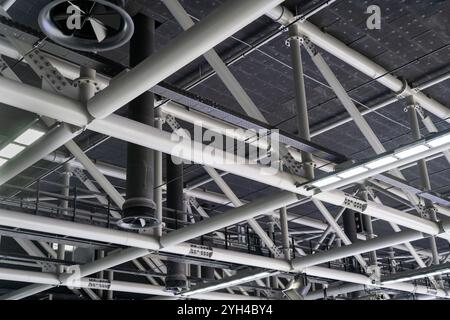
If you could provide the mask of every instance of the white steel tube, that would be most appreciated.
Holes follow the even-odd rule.
[[[166,153],[201,164],[206,165],[285,190],[300,194],[304,196],[310,196],[327,203],[345,207],[349,206],[345,201],[349,198],[344,192],[336,190],[320,193],[313,196],[311,192],[296,186],[299,180],[286,172],[277,172],[271,175],[263,174],[264,168],[257,165],[235,164],[224,163],[222,153],[203,152],[205,146],[193,143],[184,139],[180,142],[174,141],[170,133],[116,115],[112,115],[103,120],[95,120],[89,124],[88,117],[80,104],[72,100],[0,77],[0,101],[32,112],[40,112],[49,117],[57,117],[66,122],[81,126],[86,126],[90,129],[100,133]],[[391,208],[374,204],[368,200],[368,206],[364,213],[378,218],[383,219],[430,234],[436,234],[439,229],[437,224]],[[217,154],[221,155],[217,160]]]
[[[439,132],[437,128],[430,117],[428,116],[426,116],[422,117],[421,115],[422,122],[426,128],[428,132],[433,133]],[[445,150],[447,151],[443,151],[443,153],[448,163],[450,164],[450,150]]]
[[[214,49],[211,49],[204,54],[204,57],[208,62],[229,91],[249,116],[262,122],[266,122],[265,118],[231,72],[224,62],[221,59]],[[177,0],[162,0],[162,1],[185,31],[191,28],[195,25],[191,18]]]
[[[385,288],[402,291],[409,292],[414,292],[418,294],[434,295],[435,296],[449,299],[448,293],[441,289],[437,289],[435,294],[430,293],[429,287],[425,286],[418,286],[411,283],[398,283],[386,285],[381,285],[374,283],[370,278],[366,276],[361,274],[351,273],[339,270],[335,270],[322,267],[311,267],[304,270],[305,273],[312,276],[321,277],[348,282],[375,287]]]
[[[112,243],[121,245],[132,246],[150,250],[158,250],[159,245],[157,240],[146,235],[131,234],[126,232],[101,228],[77,223],[30,215],[17,212],[11,212],[7,210],[0,210],[0,225],[26,229],[31,230],[77,237],[83,239],[87,239]],[[218,261],[243,264],[256,267],[267,268],[284,272],[290,272],[291,268],[290,264],[283,260],[247,254],[246,253],[214,248],[210,259]],[[363,275],[320,267],[309,267],[304,270],[308,275],[368,285],[372,284],[370,279]],[[48,276],[44,274],[34,275],[27,274],[27,280],[18,276],[22,271],[8,272],[6,274],[11,281],[20,281],[45,284],[48,280]],[[185,255],[196,256],[192,252],[190,243],[183,243],[160,251],[181,255]],[[426,287],[416,286],[405,283],[385,285],[385,287],[397,290],[412,292],[419,290],[425,294],[432,294],[425,291]],[[442,290],[437,292],[438,296],[446,297],[446,294]],[[51,284],[58,285],[59,283],[53,282]]]
[[[372,239],[362,242],[358,242],[345,246],[302,257],[296,259],[292,261],[292,265],[295,270],[301,270],[308,267],[328,262],[345,258],[353,255],[366,253],[372,251],[379,250],[390,246],[418,240],[424,237],[421,232],[410,230],[398,232],[393,234]]]
[[[239,207],[245,205],[234,193],[222,177],[218,173],[215,169],[208,167],[204,167],[206,171],[217,185],[222,191],[229,200],[233,203],[235,207]],[[269,250],[273,253],[275,257],[281,257],[282,253],[275,244],[271,238],[264,230],[260,225],[255,219],[251,218],[247,222],[253,230],[262,240]]]
[[[66,124],[62,124],[53,129],[35,143],[28,147],[18,155],[4,164],[0,169],[0,185],[2,185],[20,173],[40,160],[46,155],[54,150],[59,148],[65,144],[67,141],[73,138],[80,133]]]
[[[346,118],[335,122],[320,129],[316,130],[311,133],[311,136],[314,137],[331,130],[339,127],[353,120],[350,116]],[[399,96],[387,99],[382,102],[370,107],[369,109],[365,109],[361,111],[361,115],[366,115],[376,111],[392,104],[400,100]],[[435,79],[430,80],[419,86],[413,89],[417,91],[421,91],[447,80],[450,78],[450,72]],[[427,127],[428,131],[431,132],[429,128]]]
[[[29,296],[30,292],[35,293],[40,293],[45,286],[48,290],[52,287],[61,285],[57,275],[54,274],[31,271],[16,270],[4,268],[0,268],[0,279],[10,281],[36,283],[36,285],[24,287],[29,291],[20,289],[9,294],[4,295],[0,297],[1,300],[17,300]],[[165,287],[131,282],[127,282],[112,280],[101,283],[106,286],[102,289],[110,291],[115,291],[135,293],[149,295],[174,296],[174,294],[165,290]],[[192,298],[210,300],[265,300],[265,298],[230,294],[209,292],[208,294],[203,294],[193,295]],[[77,282],[77,286],[81,288],[92,288],[99,284],[98,279],[92,278],[82,278]]]
[[[2,6],[4,10],[7,11],[12,7],[17,0],[6,0],[1,3],[1,8]]]
[[[96,118],[103,118],[109,115],[157,84],[241,29],[283,1],[284,0],[230,0],[225,3],[207,17],[191,28],[180,35],[176,39],[153,55],[146,59],[142,63],[111,83],[109,87],[97,94],[88,104],[89,113]]]
[[[87,156],[74,141],[70,141],[65,144],[65,146],[74,156],[82,165],[83,169],[85,169],[109,196],[114,203],[120,208],[122,208],[122,206],[125,201],[123,197],[111,183],[100,171],[96,166]],[[118,216],[116,212],[115,216],[120,218],[120,215]]]
[[[262,214],[275,210],[279,208],[299,201],[298,195],[290,192],[282,191],[261,199],[253,201],[243,206],[235,208],[223,214],[174,231],[162,236],[160,243],[162,247],[166,248],[171,246],[223,228],[255,217]]]
[[[297,23],[300,32],[307,37],[314,43],[321,48],[347,63],[356,69],[395,92],[401,93],[405,89],[405,94],[414,96],[415,100],[423,107],[440,118],[450,122],[450,110],[438,102],[428,97],[421,92],[417,92],[408,86],[404,88],[404,83],[385,69],[360,53],[344,44],[344,43],[330,35],[325,33],[308,21],[298,22]],[[293,19],[293,15],[285,8],[277,7],[267,14],[271,18],[284,25],[288,24]]]

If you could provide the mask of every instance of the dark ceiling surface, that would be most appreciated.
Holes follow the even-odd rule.
[[[416,85],[450,71],[450,1],[436,0],[423,1],[397,0],[379,0],[375,2],[382,8],[382,30],[368,30],[365,23],[368,16],[365,11],[372,1],[339,0],[308,20],[390,71]],[[296,132],[293,101],[294,95],[290,51],[285,42],[289,35],[285,33],[231,66],[231,70],[271,124],[292,133]],[[348,115],[306,54],[303,51],[310,121],[313,132]],[[363,110],[393,95],[389,90],[324,51],[325,58],[351,97],[358,102],[358,107]],[[391,149],[412,141],[404,102],[400,101],[371,114],[365,117],[386,148]],[[355,159],[365,159],[374,154],[356,126],[351,122],[314,137],[312,141]],[[156,0],[129,0],[128,5],[129,12],[144,12],[163,24],[157,29],[157,47],[161,48],[174,39],[182,30],[161,2]],[[262,17],[215,48],[224,60],[276,29],[279,26],[266,17]],[[196,94],[214,101],[230,110],[244,112],[215,75],[191,91]],[[89,157],[120,166],[126,166],[126,143],[111,139],[89,152]],[[18,1],[9,12],[13,19],[37,29],[36,18],[40,10],[49,0]],[[266,195],[274,189],[229,174],[225,179],[238,196],[250,200]],[[448,195],[450,191],[450,174],[449,165],[442,157],[428,163],[433,190]],[[167,79],[169,83],[181,87],[211,70],[203,58],[199,58]],[[200,20],[225,1],[214,1],[185,0],[180,2],[193,18]],[[449,79],[424,91],[445,106],[449,103],[450,97]],[[298,13],[306,12],[320,1],[287,1],[283,4]],[[124,65],[128,64],[128,47],[124,47],[104,54],[108,58]],[[200,166],[188,166],[186,170],[186,181],[195,180],[206,176]],[[293,210],[297,214],[322,219],[313,207],[307,204]],[[417,167],[404,170],[405,177],[414,185],[420,185]],[[34,169],[26,170],[22,176],[36,175],[36,167],[48,167],[48,163],[39,162]],[[95,140],[95,136],[86,133],[78,142],[87,145]],[[450,128],[447,123],[432,116],[439,130]],[[386,203],[401,208],[399,203],[383,198]],[[204,186],[209,190],[218,191],[216,186],[211,183]],[[377,223],[376,228],[381,231],[386,229],[385,223]],[[124,187],[123,182],[112,180],[119,187]],[[224,212],[226,207],[214,208],[219,212]],[[13,183],[21,183],[19,176]],[[54,174],[53,179],[60,179]]]

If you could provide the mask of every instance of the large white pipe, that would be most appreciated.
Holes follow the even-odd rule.
[[[0,102],[6,103],[31,112],[38,112],[49,117],[56,117],[65,122],[87,128],[100,133],[179,157],[180,158],[228,172],[256,181],[308,197],[312,196],[321,201],[339,206],[356,209],[353,204],[359,201],[338,190],[324,192],[315,194],[301,187],[297,187],[297,183],[305,180],[285,172],[267,172],[267,168],[259,165],[248,165],[244,159],[240,159],[241,163],[227,163],[224,159],[235,159],[235,154],[227,154],[221,151],[207,152],[210,148],[199,143],[194,143],[190,140],[176,141],[171,134],[135,121],[115,115],[111,115],[102,120],[95,120],[89,123],[89,117],[81,104],[73,100],[6,79],[0,77]],[[392,208],[376,204],[371,201],[367,201],[367,210],[358,209],[363,213],[432,235],[438,234],[439,226],[435,223]],[[446,234],[440,236],[447,238]]]
[[[29,283],[35,283],[36,285],[26,287],[28,291],[24,292],[20,289],[10,293],[0,296],[0,300],[18,300],[30,295],[34,287],[37,288],[36,293],[41,292],[44,285],[48,289],[55,286],[69,285],[61,282],[56,274],[37,272],[33,271],[17,270],[4,268],[0,268],[0,279],[8,281],[13,281]],[[133,282],[115,281],[108,281],[104,279],[90,278],[82,278],[74,284],[80,288],[88,288],[86,289],[99,288],[105,290],[112,291],[125,292],[149,295],[170,296],[174,297],[173,293],[166,291],[164,287]],[[191,298],[209,300],[267,300],[262,297],[238,295],[223,293],[208,292],[210,293],[193,295]]]
[[[292,261],[292,265],[294,269],[299,270],[312,266],[317,265],[331,261],[342,259],[351,256],[369,252],[404,243],[418,240],[424,237],[422,233],[411,230],[397,232],[393,234],[372,239],[362,242],[357,242],[350,245],[344,246],[299,258]]]
[[[248,95],[214,49],[211,49],[203,55],[213,69],[226,87],[236,100],[249,116],[260,121],[266,122],[265,118],[257,107]],[[180,25],[185,31],[191,28],[195,25],[192,19],[177,0],[162,0],[162,1]]]
[[[428,97],[421,92],[417,92],[408,86],[404,87],[404,82],[392,74],[387,70],[355,50],[349,47],[339,40],[332,36],[321,31],[318,27],[307,21],[297,22],[300,33],[306,36],[315,44],[331,54],[344,61],[359,71],[365,74],[395,92],[413,96],[421,106],[445,121],[450,122],[450,109],[438,102]],[[287,25],[294,20],[293,14],[285,8],[280,6],[271,10],[267,15],[271,18],[283,25]]]
[[[159,244],[157,240],[146,235],[135,234],[122,231],[108,229],[66,221],[31,215],[0,209],[0,225],[36,231],[69,236],[83,239],[103,242],[152,250],[159,250]],[[222,249],[214,248],[204,248],[201,253],[197,253],[189,243],[184,243],[164,249],[160,251],[176,254],[183,256],[191,256],[195,257],[198,255],[204,258],[208,257],[212,260],[239,264],[288,272],[292,271],[291,266],[287,261]],[[330,269],[322,267],[309,267],[303,270],[306,274],[323,278],[362,284],[365,285],[373,285],[370,278],[360,274],[355,274],[343,271]],[[434,295],[434,292],[429,292],[427,287],[413,285],[406,283],[400,283],[398,284],[391,284],[384,287],[402,291],[415,292]],[[36,275],[33,276],[27,275],[27,281],[21,277],[14,278],[14,272],[8,276],[11,281],[22,281],[34,283],[45,283]],[[442,290],[438,290],[436,294],[441,297],[446,297],[446,293]]]
[[[422,294],[431,295],[444,298],[449,298],[448,293],[444,290],[441,289],[433,290],[426,286],[421,286],[415,285],[411,283],[395,283],[386,285],[382,285],[374,283],[370,278],[362,274],[350,273],[344,271],[325,268],[323,267],[311,267],[304,270],[305,273],[312,276],[331,279],[349,282],[363,285],[373,287],[385,288],[402,291],[409,292],[413,292],[418,294]]]
[[[228,137],[247,143],[263,150],[268,150],[270,147],[268,139],[260,139],[256,134],[220,120],[214,118],[194,110],[190,110],[176,103],[170,101],[160,106],[161,110],[165,113],[198,126],[208,129]],[[314,160],[315,165],[323,171],[333,171],[335,166],[328,161],[315,157]],[[291,147],[287,148],[294,159],[300,162],[302,161],[301,152]]]
[[[67,105],[69,111],[73,106],[73,108],[70,112],[59,110],[68,116],[67,117],[66,121],[76,125],[83,126],[87,124],[89,116],[84,111],[82,106],[72,100],[61,97],[58,99],[53,99],[50,97],[40,97],[39,90],[31,88],[27,90],[26,95],[29,96],[34,94],[37,101],[42,108],[39,110],[35,110],[38,108],[30,108],[26,106],[31,101],[28,99],[22,99],[15,104],[12,105],[31,112],[40,113],[45,113],[47,116],[57,118],[56,114],[60,113],[56,111],[50,111],[47,109],[51,109],[52,101],[59,104],[59,99],[62,99]],[[55,66],[67,77],[71,79],[77,78],[79,75],[79,71],[78,67],[67,62],[50,56],[48,57]],[[2,53],[16,59],[20,59],[20,55],[13,49],[9,43],[1,39],[0,40],[0,49]],[[99,75],[97,79],[101,85],[107,86],[110,80],[106,77]],[[110,171],[109,175],[113,177],[116,173],[118,178],[123,178],[125,177],[116,171]],[[283,15],[282,20],[286,16],[282,14],[287,12],[279,7],[278,15]],[[438,209],[440,213],[448,214],[446,209],[439,206]],[[299,152],[293,152],[293,157],[298,153],[296,160],[301,161],[301,156]],[[3,97],[5,102],[10,101],[14,101],[16,97],[10,98],[14,100],[11,100],[7,97]],[[108,168],[104,170],[104,174],[108,174],[106,170],[111,170]],[[72,117],[72,112],[75,112],[75,118]],[[125,140],[123,136],[116,138]],[[326,169],[328,171],[332,171],[331,167]],[[6,83],[1,83],[2,87]],[[8,87],[4,87],[10,92]],[[322,165],[320,169],[325,169]],[[69,122],[71,118],[73,122]]]
[[[251,202],[242,206],[233,209],[224,214],[218,215],[186,227],[176,230],[162,236],[160,240],[162,247],[169,247],[172,245],[184,242],[188,240],[193,239],[205,234],[248,220],[265,213],[270,212],[286,205],[289,205],[299,201],[299,195],[290,192],[282,191]]]
[[[255,140],[255,136],[249,132],[238,130],[238,127],[208,116],[204,114],[188,109],[172,102],[169,102],[161,106],[163,112],[170,114],[178,118],[191,123],[201,126],[205,128],[233,138],[239,141],[245,141],[251,144],[264,149],[268,147],[267,141],[261,140]],[[316,166],[320,171],[331,172],[335,171],[335,164],[329,162],[316,157],[313,158]],[[288,148],[295,160],[302,162],[301,152],[292,148]],[[450,209],[439,205],[436,205],[438,212],[447,216],[450,216]],[[403,191],[392,188],[389,187],[389,190],[408,201],[408,198]],[[404,168],[409,167],[410,163],[405,165],[400,165],[399,167]],[[444,151],[446,157],[448,152]],[[433,155],[429,158],[432,158],[436,155]],[[413,161],[411,164],[416,164]],[[395,164],[397,167],[398,163]],[[359,181],[363,179],[358,179]]]
[[[23,168],[28,168],[41,159],[50,152],[63,146],[66,142],[66,141],[72,139],[81,132],[66,124],[62,124],[49,132],[35,143],[28,147],[18,155],[8,161],[2,166],[0,168],[0,185],[2,185],[17,175],[25,169]]]
[[[104,118],[154,86],[175,72],[194,60],[244,27],[261,16],[274,7],[283,2],[283,0],[229,0],[197,24],[180,35],[165,47],[146,59],[136,67],[121,76],[93,98],[88,104],[89,113],[96,118]]]
[[[352,117],[348,117],[334,122],[320,129],[316,130],[311,133],[312,137],[314,137],[329,131],[337,128],[349,122],[353,121]],[[396,102],[400,101],[401,98],[396,96],[396,97],[389,98],[367,109],[362,110],[361,113],[362,115],[366,115],[374,112],[378,110],[386,107]],[[450,71],[448,73],[426,82],[417,87],[413,89],[417,91],[422,91],[433,86],[450,79]],[[435,131],[430,130],[430,129],[424,121],[424,123],[427,128],[429,132],[437,132],[437,130]],[[450,159],[450,156],[447,158]],[[433,127],[434,125],[431,123]],[[431,120],[430,118],[427,119]]]
[[[17,0],[4,0],[0,5],[5,11],[8,11],[14,4]]]
[[[266,204],[265,199],[253,202],[231,210],[229,213],[216,216],[193,225],[179,229],[161,237],[160,242],[160,249],[167,249],[185,241],[202,235],[249,219],[253,217],[280,207],[284,203],[298,201],[298,195],[284,191],[270,197],[272,207]],[[90,263],[80,266],[77,277],[84,277],[113,267],[144,256],[148,255],[149,250],[141,248],[129,248]],[[61,276],[62,283],[66,283],[67,279],[71,278],[72,274],[65,274]],[[42,285],[42,289],[46,290],[46,285]],[[34,293],[37,289],[33,286]]]
[[[74,141],[69,141],[64,145],[82,165],[83,169],[87,171],[93,178],[97,182],[116,205],[121,209],[125,199],[124,198],[111,183],[100,171],[95,165]],[[103,197],[99,197],[104,204],[108,204],[108,200]],[[120,214],[116,212],[110,213],[116,218],[120,218]]]

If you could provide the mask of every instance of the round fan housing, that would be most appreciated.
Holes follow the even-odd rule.
[[[111,1],[99,0],[57,0],[50,3],[41,10],[38,21],[41,29],[51,40],[63,46],[73,49],[82,51],[97,52],[111,50],[120,47],[130,40],[134,31],[134,25],[132,19],[125,10],[119,6],[124,4],[122,0]]]

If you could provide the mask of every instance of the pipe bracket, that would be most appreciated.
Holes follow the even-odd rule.
[[[409,93],[411,89],[411,88],[406,79],[398,79],[402,81],[402,87],[399,91],[395,92],[394,90],[394,92],[399,100],[401,100],[411,95]]]

